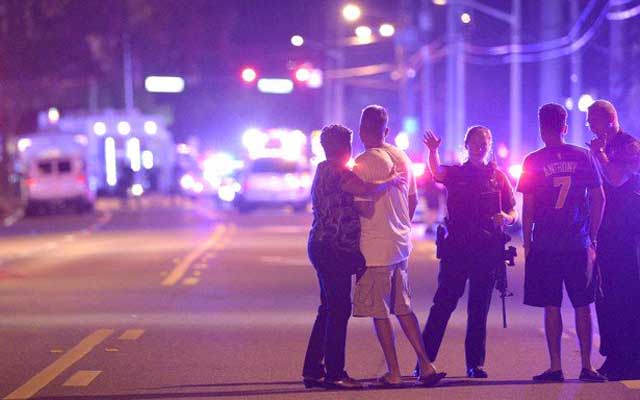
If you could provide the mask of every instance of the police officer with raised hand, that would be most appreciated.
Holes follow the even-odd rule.
[[[423,142],[428,148],[429,167],[435,180],[445,185],[448,193],[446,225],[448,236],[437,244],[440,261],[440,270],[438,278],[438,286],[422,336],[429,359],[435,360],[445,332],[448,321],[465,289],[466,282],[469,281],[468,315],[465,348],[467,375],[472,378],[488,378],[487,374],[483,368],[486,350],[486,326],[492,291],[496,282],[497,268],[504,265],[504,225],[512,225],[516,220],[515,201],[512,187],[506,175],[487,159],[492,143],[492,135],[488,128],[481,126],[472,126],[467,130],[464,141],[468,154],[468,161],[461,165],[441,166],[438,151],[441,141],[431,129],[426,131]]]

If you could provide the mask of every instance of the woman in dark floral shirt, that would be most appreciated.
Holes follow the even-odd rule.
[[[316,171],[311,192],[313,208],[313,220],[308,243],[308,251],[309,257],[317,273],[321,294],[321,302],[311,335],[304,363],[303,374],[305,387],[323,386],[334,389],[361,389],[361,384],[348,376],[345,370],[345,349],[347,324],[351,311],[351,277],[357,270],[365,267],[365,261],[359,249],[360,233],[359,212],[365,214],[365,210],[357,210],[353,195],[372,194],[386,190],[389,184],[404,184],[403,178],[398,174],[392,174],[386,182],[366,183],[349,170],[347,164],[351,156],[352,131],[342,125],[329,125],[322,130],[321,141],[327,160],[319,164]]]

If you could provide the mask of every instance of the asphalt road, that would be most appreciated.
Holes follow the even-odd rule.
[[[386,369],[369,319],[352,319],[349,326],[347,368],[352,376],[370,384],[367,390],[352,392],[305,390],[300,381],[301,363],[318,302],[318,283],[306,257],[305,246],[310,216],[281,210],[258,211],[249,215],[217,210],[206,204],[185,202],[174,204],[166,199],[147,199],[123,209],[117,202],[104,201],[94,215],[55,215],[24,218],[0,230],[0,398],[79,399],[206,399],[210,398],[313,399],[349,398],[358,399],[640,399],[640,381],[587,384],[576,380],[580,367],[572,310],[568,304],[564,307],[563,367],[568,380],[562,384],[533,384],[530,377],[548,367],[541,310],[522,305],[522,263],[509,271],[514,297],[508,299],[509,328],[502,329],[499,298],[496,291],[490,315],[486,380],[472,380],[464,377],[464,344],[466,297],[462,299],[449,325],[437,365],[450,375],[439,388],[412,388],[412,378],[406,377],[406,389],[380,390],[374,382]],[[437,267],[432,240],[417,226],[410,268],[414,307],[422,324],[425,320],[436,285]],[[408,375],[415,362],[409,346],[396,323],[397,343],[402,370]],[[600,338],[596,334],[593,356],[595,366],[603,362],[596,349]]]

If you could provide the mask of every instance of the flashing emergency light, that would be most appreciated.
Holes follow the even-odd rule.
[[[247,67],[242,70],[241,75],[243,81],[247,83],[251,83],[255,81],[257,77],[257,73],[253,68]]]
[[[300,82],[306,82],[310,79],[311,75],[311,70],[307,67],[301,67],[296,70],[295,75],[296,80]]]
[[[379,27],[379,32],[381,36],[385,37],[389,37],[393,36],[395,32],[395,28],[392,24],[387,23],[383,24]]]
[[[319,69],[314,69],[312,70],[311,70],[309,78],[307,82],[307,86],[314,89],[319,88],[323,86],[323,74],[321,70]]]
[[[221,186],[218,190],[218,197],[223,201],[228,202],[232,202],[235,198],[237,193],[240,192],[241,188],[240,184],[234,181],[232,184],[226,184]]]
[[[132,185],[131,190],[132,195],[136,196],[137,197],[141,196],[144,192],[144,189],[142,185],[138,183]]]
[[[105,145],[105,157],[106,179],[109,186],[115,186],[117,182],[116,145],[114,137],[109,137],[105,139],[104,147]]]
[[[153,153],[149,150],[144,150],[142,153],[141,160],[142,158],[142,164],[143,168],[148,169],[152,169],[154,165],[154,158]]]
[[[140,171],[141,167],[140,139],[136,138],[132,138],[127,140],[126,145],[126,156],[130,161],[131,169],[135,172]]]
[[[498,157],[503,158],[503,159],[508,157],[509,153],[509,151],[506,145],[501,143],[498,147],[497,152]]]
[[[574,106],[574,102],[572,98],[570,97],[568,97],[565,101],[565,106],[567,110],[573,110]]]
[[[425,174],[426,168],[426,164],[424,163],[413,163],[412,166],[412,171],[415,178],[419,178],[423,176]]]
[[[183,91],[185,86],[184,79],[180,77],[170,76],[150,76],[145,79],[145,88],[148,92],[157,93],[179,93]]]
[[[107,131],[107,127],[105,123],[100,121],[93,123],[93,131],[96,135],[101,136],[105,135]]]
[[[54,107],[52,107],[48,109],[47,117],[50,124],[55,124],[59,121],[60,117],[60,113],[58,109]]]
[[[402,150],[406,150],[409,148],[410,144],[409,135],[405,132],[400,132],[396,135],[395,139],[395,143],[398,148]]]
[[[269,79],[263,78],[258,80],[257,86],[259,91],[263,93],[272,94],[288,94],[292,92],[294,87],[293,82],[289,79]]]
[[[144,130],[146,134],[150,135],[154,135],[156,134],[158,130],[158,126],[156,122],[154,121],[149,120],[144,123]]]
[[[519,179],[522,173],[522,165],[518,164],[514,164],[516,165],[511,165],[508,169],[509,174],[515,179]]]
[[[578,103],[578,107],[581,112],[587,112],[588,108],[593,104],[595,100],[594,99],[590,94],[584,94],[579,98]]]
[[[28,138],[22,138],[18,140],[17,145],[19,151],[22,152],[26,151],[32,144],[32,140]]]
[[[126,121],[119,121],[117,125],[117,129],[118,133],[124,136],[129,134],[131,132],[131,128],[130,124]]]
[[[358,38],[362,40],[366,40],[370,39],[372,35],[372,31],[370,27],[366,26],[358,26],[355,30],[355,34]]]
[[[181,177],[180,182],[180,186],[185,190],[191,190],[194,186],[196,182],[193,176],[189,174],[186,174]]]

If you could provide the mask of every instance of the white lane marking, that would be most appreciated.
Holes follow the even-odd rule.
[[[63,384],[63,386],[68,387],[85,387],[89,385],[102,371],[94,371],[82,370],[78,371],[67,380]]]
[[[119,340],[136,340],[138,339],[143,335],[144,331],[143,329],[127,329],[119,338]]]
[[[26,399],[31,398],[63,372],[85,356],[99,344],[109,337],[114,331],[111,329],[99,329],[86,337],[82,341],[67,352],[20,387],[5,397],[4,400],[9,400]]]

